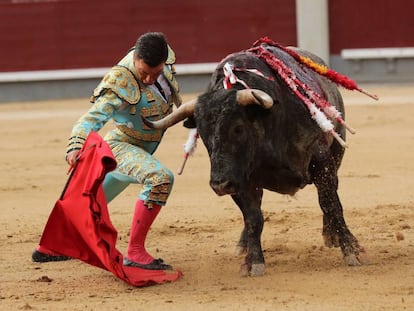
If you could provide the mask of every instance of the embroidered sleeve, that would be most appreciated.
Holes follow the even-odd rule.
[[[95,102],[88,111],[77,120],[72,129],[67,146],[66,153],[68,153],[74,150],[80,150],[88,135],[91,131],[97,132],[112,118],[115,110],[122,105],[122,100],[118,97],[110,90],[109,90],[97,98]]]

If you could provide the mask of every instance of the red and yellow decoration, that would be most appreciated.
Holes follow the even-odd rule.
[[[264,37],[256,41],[253,45],[254,47],[258,46],[263,43],[280,48],[298,61],[319,74],[327,78],[338,85],[350,90],[356,90],[378,101],[378,96],[374,94],[371,94],[366,91],[362,89],[352,80],[348,77],[341,74],[321,64],[319,64],[307,57],[300,55],[293,50],[283,46],[275,42],[268,37]]]
[[[266,49],[263,45],[268,45],[276,47],[291,55],[296,61],[338,85],[346,88],[350,90],[356,90],[367,95],[376,100],[379,98],[367,92],[359,87],[354,81],[343,75],[329,68],[322,64],[317,63],[308,57],[300,55],[293,50],[279,44],[266,37],[256,41],[251,48],[247,51],[252,53],[267,63],[282,79],[291,90],[304,104],[307,108],[312,118],[324,132],[329,133],[344,147],[346,147],[346,143],[335,130],[331,120],[335,120],[353,134],[356,132],[344,122],[339,111],[305,83],[300,80],[295,74],[291,68],[275,55]]]

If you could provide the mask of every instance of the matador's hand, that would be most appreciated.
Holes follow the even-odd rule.
[[[74,165],[78,158],[78,155],[80,150],[74,150],[70,151],[66,156],[66,160],[67,162],[70,166]]]

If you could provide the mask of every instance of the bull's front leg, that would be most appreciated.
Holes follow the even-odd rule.
[[[264,221],[261,209],[261,202],[263,193],[262,189],[251,188],[253,189],[246,190],[231,196],[240,209],[243,215],[244,223],[244,227],[238,244],[236,253],[239,254],[247,253],[241,266],[240,273],[241,276],[260,276],[264,274],[265,268],[264,258],[261,246],[261,237]]]
[[[337,192],[338,184],[337,167],[333,157],[327,152],[324,156],[311,163],[311,172],[313,177],[313,181],[317,189],[319,202],[321,208],[324,214],[323,219],[323,229],[322,233],[324,238],[325,244],[330,247],[340,247],[342,251],[346,264],[353,266],[362,264],[361,255],[365,250],[359,245],[358,241],[348,228],[343,215],[343,209]]]

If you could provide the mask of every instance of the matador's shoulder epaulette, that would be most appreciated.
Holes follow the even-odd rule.
[[[125,67],[117,65],[112,67],[99,84],[95,89],[91,98],[91,102],[95,102],[95,99],[101,95],[105,90],[111,90],[120,98],[133,105],[137,104],[141,98],[141,94],[140,90],[139,85],[132,72]]]
[[[166,61],[165,64],[170,65],[171,65],[175,64],[176,60],[175,52],[172,49],[168,44],[168,56]]]

